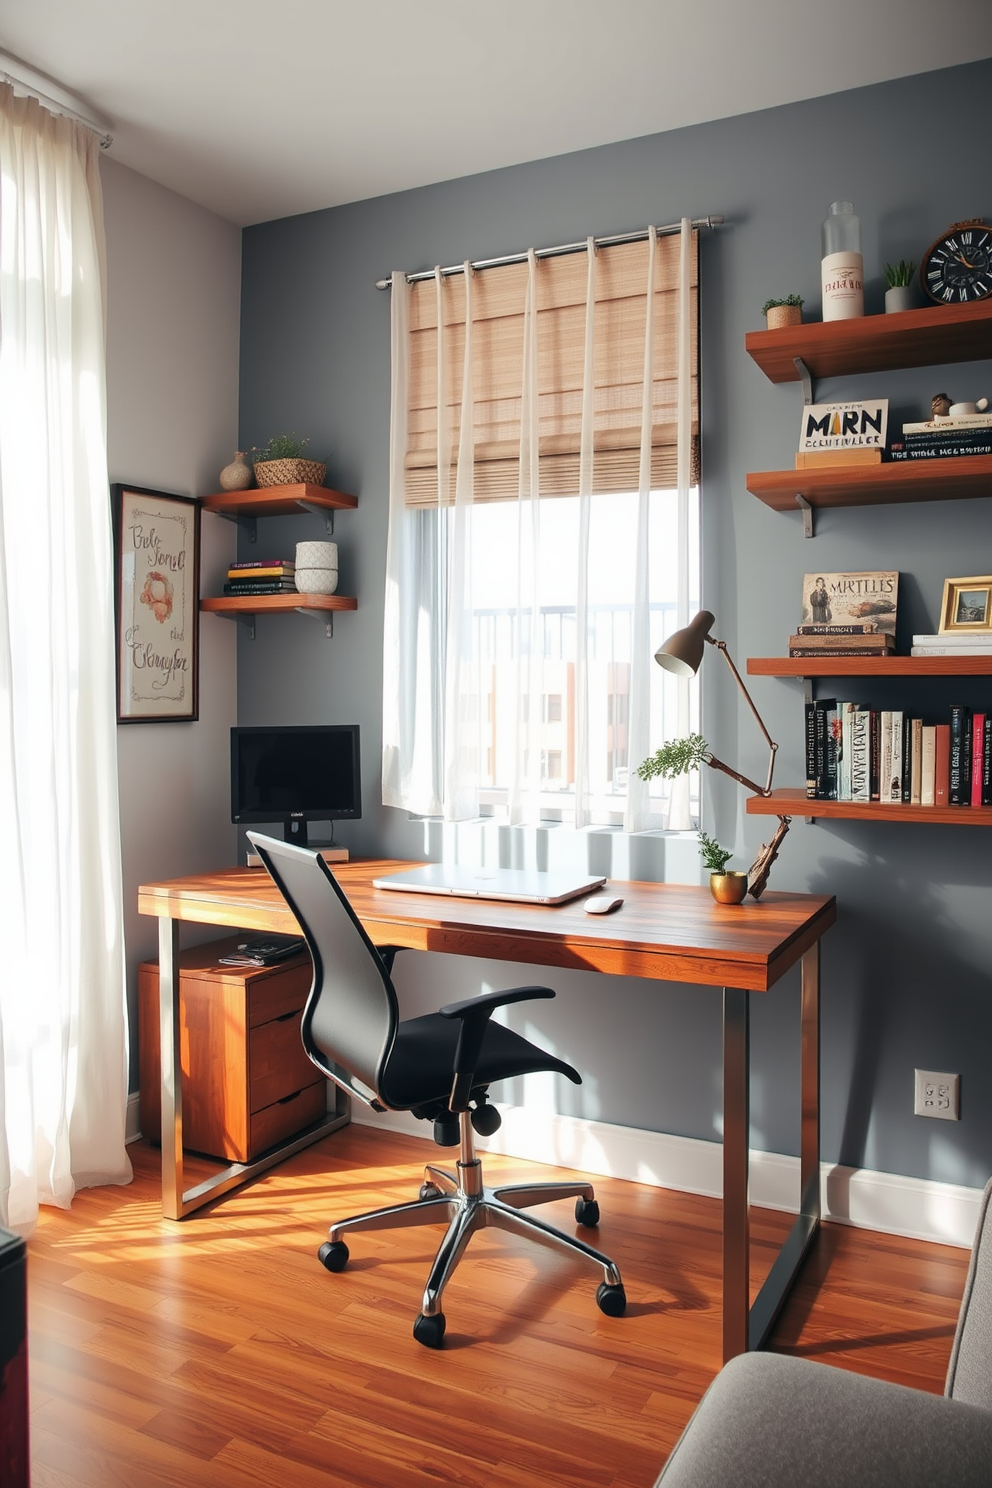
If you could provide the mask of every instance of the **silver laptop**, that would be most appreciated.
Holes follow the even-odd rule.
[[[548,905],[561,904],[601,887],[607,881],[605,876],[582,875],[572,872],[497,868],[461,867],[443,864],[431,864],[373,879],[373,886],[383,889]]]

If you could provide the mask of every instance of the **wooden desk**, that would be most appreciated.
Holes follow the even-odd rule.
[[[553,908],[375,890],[371,878],[412,865],[398,862],[335,864],[334,873],[375,944],[674,981],[723,988],[724,1133],[723,1336],[725,1359],[761,1344],[769,1331],[819,1222],[819,939],[837,918],[834,898],[769,891],[739,907],[717,905],[705,887],[611,881],[610,888],[624,896],[623,908],[608,917],[586,916],[581,900]],[[291,912],[263,869],[234,869],[139,887],[139,911],[160,917],[160,1031],[162,1050],[163,1212],[177,1220],[347,1120],[343,1112],[255,1163],[235,1166],[184,1193],[177,975],[181,920],[264,931],[299,932]],[[748,1308],[749,993],[769,991],[797,961],[801,966],[801,1203],[799,1215],[754,1304]]]

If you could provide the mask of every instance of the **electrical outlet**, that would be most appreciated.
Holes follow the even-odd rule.
[[[915,1074],[914,1114],[946,1120],[959,1120],[959,1078],[957,1074],[916,1069]]]

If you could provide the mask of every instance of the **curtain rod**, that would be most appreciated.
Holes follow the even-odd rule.
[[[645,228],[632,232],[594,239],[594,247],[599,248],[646,240],[650,229]],[[485,260],[474,261],[469,265],[474,271],[528,261],[527,251]],[[562,256],[587,250],[587,241],[535,250],[536,258]],[[715,214],[691,220],[692,228],[708,227],[712,228],[723,224],[726,218],[721,214]],[[434,278],[436,272],[432,269],[405,274],[406,282],[410,284]],[[672,235],[681,231],[681,222],[655,228],[657,236]],[[441,268],[442,277],[464,272],[464,264],[458,264]],[[375,287],[381,291],[391,287],[391,278],[383,278],[375,281]]]
[[[90,112],[86,103],[53,80],[9,54],[0,51],[0,81],[8,84],[17,92],[31,96],[50,112],[60,114],[84,126],[97,135],[100,149],[108,149],[113,141],[108,124]]]

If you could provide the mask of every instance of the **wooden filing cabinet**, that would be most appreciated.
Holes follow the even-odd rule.
[[[180,1001],[183,1132],[184,1148],[235,1162],[248,1162],[326,1115],[328,1081],[304,1054],[300,1032],[301,1015],[311,984],[312,969],[309,955],[264,968],[219,966],[218,957],[232,950],[240,937],[230,937],[180,953]],[[139,968],[140,1119],[143,1136],[153,1141],[161,1141],[161,1115],[158,964],[144,962]]]

